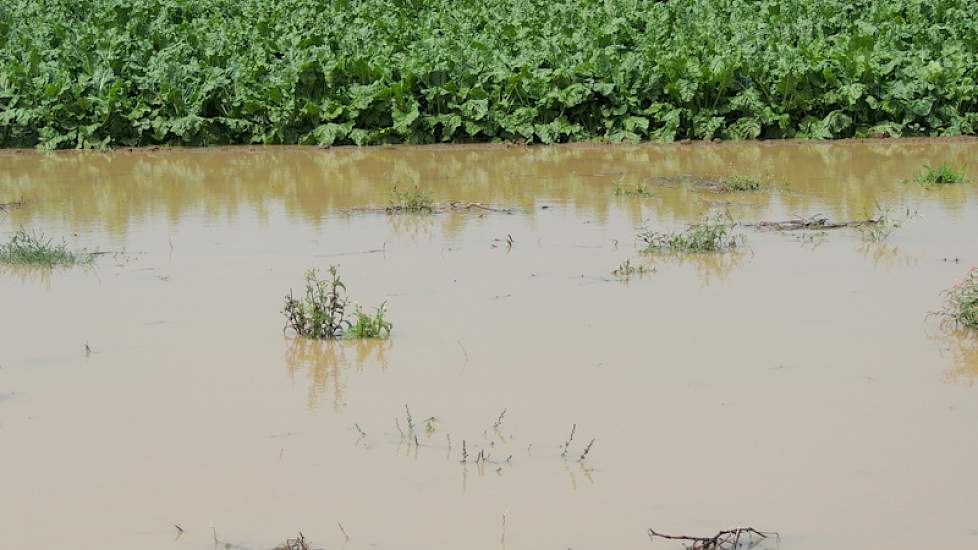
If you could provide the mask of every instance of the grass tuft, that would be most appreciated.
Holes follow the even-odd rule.
[[[946,302],[941,314],[946,322],[952,324],[956,327],[962,327],[978,330],[978,267],[970,271],[962,281],[944,293]]]
[[[672,252],[695,253],[724,252],[735,249],[739,244],[741,237],[732,233],[737,224],[727,215],[720,212],[706,217],[702,223],[691,226],[684,231],[667,233],[663,232],[647,231],[640,234],[639,238],[646,243],[644,252]]]
[[[297,335],[317,339],[358,338],[375,338],[384,339],[389,337],[393,324],[386,319],[386,303],[378,307],[373,315],[363,312],[359,305],[353,305],[355,309],[351,320],[348,314],[351,305],[346,288],[338,272],[338,267],[334,265],[329,267],[329,279],[320,279],[318,270],[312,269],[305,273],[306,289],[302,300],[295,298],[291,290],[286,297],[283,312],[287,320],[286,328],[291,328]]]
[[[930,187],[942,185],[957,184],[966,183],[965,170],[964,166],[957,170],[946,163],[942,163],[941,165],[935,168],[928,165],[924,165],[924,172],[917,175],[914,179],[915,182],[924,187]]]
[[[43,266],[47,267],[85,265],[92,263],[96,256],[90,252],[69,250],[64,242],[56,243],[41,233],[34,232],[28,233],[23,230],[18,230],[7,243],[0,245],[0,263]]]
[[[430,194],[416,185],[413,189],[406,191],[401,190],[395,185],[392,190],[391,194],[391,198],[387,208],[388,213],[420,213],[429,214],[434,212],[435,208],[435,204]]]

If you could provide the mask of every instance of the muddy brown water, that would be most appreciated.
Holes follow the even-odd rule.
[[[973,547],[978,541],[978,349],[970,336],[945,332],[927,313],[941,306],[941,294],[978,262],[978,185],[928,190],[903,182],[926,164],[975,164],[978,142],[964,140],[533,148],[480,147],[336,149],[274,148],[0,155],[0,203],[23,198],[27,204],[0,214],[0,239],[23,227],[81,246],[126,254],[101,256],[95,269],[44,270],[4,267],[0,273],[0,546],[5,548],[146,549],[214,548],[213,537],[247,548],[268,549],[300,531],[320,547],[416,549],[495,548],[670,548],[678,545],[649,540],[645,530],[705,534],[742,524],[781,532],[785,549]],[[679,258],[639,254],[638,228],[678,228],[719,207],[744,222],[820,214],[839,220],[866,218],[879,206],[917,212],[884,243],[868,243],[857,230],[786,234],[742,229],[746,243],[738,254]],[[281,301],[289,287],[299,289],[305,269],[338,263],[354,299],[370,307],[386,300],[395,331],[388,342],[309,343],[282,334]],[[429,188],[437,200],[479,201],[519,211],[392,216],[355,209],[385,206],[392,183]],[[781,185],[755,194],[715,194],[670,176],[761,176]],[[657,272],[622,283],[609,273],[625,259],[656,267]],[[615,197],[613,186],[649,181],[651,198]],[[420,446],[401,442],[409,405]],[[460,465],[463,439],[471,461],[482,449],[489,463]],[[573,424],[577,431],[566,458],[560,452]],[[596,440],[585,463],[576,460],[592,437]]]

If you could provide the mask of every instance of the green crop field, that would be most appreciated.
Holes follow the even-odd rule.
[[[201,145],[235,143],[363,144],[498,141],[556,142],[586,140],[616,141],[694,139],[816,138],[975,134],[978,127],[978,3],[972,0],[11,0],[0,2],[0,147],[86,148],[165,144]]]

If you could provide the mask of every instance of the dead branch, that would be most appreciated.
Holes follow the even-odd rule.
[[[288,539],[282,544],[274,548],[273,550],[313,550],[305,540],[304,536],[300,531],[297,537],[293,539]]]
[[[748,549],[756,547],[763,540],[773,535],[780,542],[780,535],[775,532],[763,532],[750,527],[739,527],[721,531],[711,537],[700,537],[684,535],[671,535],[657,532],[650,528],[649,533],[650,539],[658,538],[673,540],[685,541],[687,550],[727,550]]]
[[[422,213],[426,213],[433,214],[451,212],[458,212],[474,210],[480,210],[508,214],[514,214],[517,210],[513,208],[504,208],[492,206],[484,203],[460,201],[450,201],[446,203],[433,203],[430,207],[425,209]],[[385,213],[390,215],[408,213],[413,213],[415,212],[398,205],[393,205],[385,207],[369,207],[353,208],[348,210],[349,212],[360,213]]]
[[[744,223],[743,226],[748,227],[752,227],[760,230],[777,231],[816,230],[821,230],[847,228],[855,228],[879,224],[881,220],[872,218],[864,220],[858,220],[838,222],[832,222],[822,215],[815,215],[808,218],[799,218],[783,221],[763,221],[752,223]]]

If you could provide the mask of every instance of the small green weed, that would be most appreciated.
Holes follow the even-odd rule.
[[[630,196],[647,197],[652,196],[652,194],[647,183],[645,182],[640,182],[633,185],[625,185],[619,180],[615,185],[613,191],[614,195],[619,196]]]
[[[291,291],[286,297],[283,312],[287,320],[286,328],[290,328],[297,334],[305,337],[319,339],[354,338],[388,338],[393,324],[386,319],[386,303],[379,306],[372,315],[363,312],[360,306],[355,305],[354,320],[350,320],[347,314],[351,304],[347,294],[347,290],[338,272],[338,267],[334,265],[329,268],[329,279],[320,279],[318,270],[312,269],[305,273],[306,288],[304,300],[296,299]]]
[[[962,281],[944,293],[946,302],[941,314],[946,322],[952,324],[956,327],[964,327],[972,329],[978,329],[978,267],[970,271]]]
[[[386,310],[386,301],[376,308],[373,315],[368,314],[362,311],[361,307],[357,306],[354,314],[355,320],[349,330],[344,336],[351,338],[372,338],[383,339],[388,337],[391,329],[393,325],[385,318]]]
[[[645,252],[655,252],[659,251],[705,253],[703,252],[725,252],[736,248],[742,238],[732,232],[737,224],[727,215],[722,213],[706,216],[702,223],[691,226],[684,231],[668,233],[649,231],[640,234],[639,238],[646,243]]]
[[[909,219],[916,214],[908,209],[905,213],[903,217],[897,217],[890,208],[884,208],[877,204],[878,215],[857,226],[867,240],[877,242],[886,240],[894,232],[899,228]]]
[[[944,162],[939,166],[934,168],[929,165],[924,165],[924,172],[918,175],[914,179],[915,182],[924,187],[930,187],[940,185],[957,184],[966,183],[965,170],[964,166],[957,170]]]
[[[0,245],[0,263],[27,265],[37,265],[46,267],[84,265],[92,263],[95,258],[95,254],[83,251],[73,251],[68,249],[65,242],[55,243],[49,238],[40,233],[28,233],[23,230],[18,230],[6,244]]]
[[[417,185],[411,190],[407,191],[400,191],[396,185],[392,188],[391,199],[386,210],[389,213],[433,213],[435,209],[435,204],[429,193],[423,190]]]

